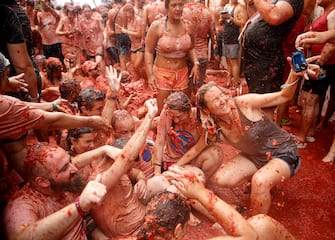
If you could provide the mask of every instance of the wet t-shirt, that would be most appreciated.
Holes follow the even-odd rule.
[[[283,74],[286,60],[282,48],[282,44],[285,39],[302,13],[304,2],[300,0],[274,0],[271,2],[275,3],[279,1],[287,1],[292,7],[294,12],[294,16],[285,22],[278,26],[274,26],[267,23],[260,15],[257,17],[250,23],[245,32],[243,44],[244,50],[244,71],[250,92],[262,93],[273,92],[280,90],[280,86],[282,83]]]

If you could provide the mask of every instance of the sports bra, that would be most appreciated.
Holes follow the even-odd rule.
[[[173,36],[169,35],[169,32],[167,32],[167,18],[165,18],[165,27],[162,36],[160,36],[159,40],[158,40],[156,48],[156,52],[164,57],[169,58],[182,58],[186,56],[191,48],[191,38],[187,31],[182,35],[180,36]]]

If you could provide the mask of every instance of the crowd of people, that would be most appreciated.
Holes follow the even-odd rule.
[[[225,234],[213,239],[295,239],[285,226],[268,215],[271,205],[271,190],[298,172],[302,161],[298,149],[308,147],[307,142],[316,141],[315,133],[321,128],[326,127],[335,109],[333,78],[335,67],[335,2],[331,0],[283,0],[274,1],[254,0],[222,0],[210,9],[204,1],[178,0],[125,0],[103,1],[101,5],[93,7],[88,4],[76,5],[67,1],[63,7],[55,7],[50,0],[4,0],[0,5],[0,102],[0,150],[1,234],[8,239],[183,239],[188,225],[195,225],[200,221],[194,214],[195,210],[223,228]],[[223,188],[250,187],[250,204],[247,208],[247,218],[209,189],[211,184]],[[150,93],[150,97],[142,99],[141,111],[133,112],[126,107],[132,102],[132,94],[124,96],[126,85],[139,83]],[[294,135],[283,129],[281,125],[290,124],[287,109],[290,103],[300,107],[303,121],[298,133]],[[225,84],[206,80],[212,63],[228,72]],[[307,65],[300,71],[296,70],[298,62],[290,57],[295,50],[305,54]],[[236,155],[225,161],[223,143],[236,148]],[[332,163],[335,158],[335,136],[333,143],[323,161]],[[320,115],[328,90],[331,97],[324,117]],[[240,91],[244,78],[248,88],[248,93]]]

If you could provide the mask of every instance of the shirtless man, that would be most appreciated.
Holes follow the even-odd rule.
[[[62,15],[58,25],[56,29],[56,34],[62,37],[62,53],[64,57],[64,63],[67,69],[68,70],[73,67],[80,64],[80,59],[82,55],[82,50],[81,52],[80,46],[81,36],[79,28],[79,22],[78,15],[76,15],[74,7],[71,5],[67,5],[65,15]]]
[[[142,20],[142,39],[143,45],[145,38],[147,29],[149,28],[153,21],[165,16],[166,16],[166,9],[164,3],[164,1],[160,0],[156,0],[148,4],[144,7],[144,10]]]
[[[83,218],[95,204],[100,203],[106,192],[106,188],[103,184],[99,183],[99,177],[95,180],[89,182],[83,190],[83,186],[80,176],[77,172],[77,168],[70,162],[70,156],[61,148],[56,145],[49,145],[45,143],[37,143],[29,148],[26,160],[26,171],[30,181],[24,187],[16,192],[5,208],[3,221],[5,226],[6,236],[9,239],[28,239],[32,237],[35,239],[69,239],[73,240],[86,239],[85,224]],[[82,190],[79,198],[75,199]]]
[[[205,6],[204,1],[197,2],[193,1],[190,1],[185,4],[183,12],[183,17],[192,23],[192,29],[195,34],[194,36],[195,40],[195,49],[198,60],[200,64],[200,76],[198,81],[196,82],[191,81],[191,91],[194,95],[199,87],[203,84],[206,77],[206,71],[208,63],[208,41],[210,37],[212,48],[216,48],[216,35],[214,18],[213,14],[209,8]]]
[[[145,104],[148,109],[148,111],[142,123],[135,133],[130,139],[116,159],[107,161],[96,172],[102,172],[102,178],[101,182],[107,186],[107,194],[103,201],[100,205],[95,207],[92,211],[92,215],[95,222],[104,235],[110,238],[132,235],[143,223],[146,210],[146,205],[142,202],[149,199],[153,192],[147,192],[145,197],[141,199],[134,189],[128,175],[126,174],[133,165],[132,159],[135,159],[138,155],[140,150],[145,143],[146,136],[151,126],[152,121],[157,113],[156,99],[148,99]],[[153,186],[163,186],[163,183],[157,184],[157,183]],[[103,171],[107,166],[109,170]],[[147,186],[147,190],[152,187]],[[137,142],[133,140],[137,138]],[[166,184],[170,184],[165,180]]]
[[[60,20],[60,16],[52,7],[49,0],[41,1],[42,10],[37,9],[34,13],[36,13],[35,24],[38,25],[38,30],[41,35],[42,39],[43,54],[44,54],[46,58],[55,57],[59,59],[63,62],[63,58],[61,46],[61,42],[59,38],[56,34],[56,29]]]

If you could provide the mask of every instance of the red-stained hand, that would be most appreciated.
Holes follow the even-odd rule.
[[[145,199],[147,196],[147,192],[148,194],[146,182],[144,179],[141,179],[137,181],[137,182],[134,186],[134,192],[138,197],[140,199]]]
[[[90,181],[86,186],[81,194],[79,198],[79,201],[81,209],[85,212],[89,212],[94,204],[98,204],[100,203],[107,192],[106,186],[101,183],[100,182],[101,178],[101,174],[98,174],[95,180]]]
[[[164,172],[163,175],[170,181],[172,185],[176,186],[179,191],[185,196],[188,198],[195,199],[196,199],[200,190],[205,189],[205,187],[203,183],[200,179],[197,172],[190,169],[185,169],[185,168],[174,165],[170,167],[168,171]]]

